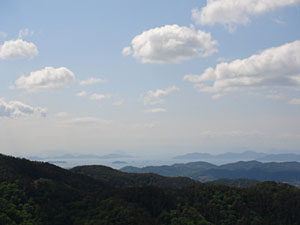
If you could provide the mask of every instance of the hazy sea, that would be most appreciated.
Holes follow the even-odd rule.
[[[165,158],[160,157],[160,158],[155,157],[151,158],[147,157],[137,157],[125,158],[120,158],[109,159],[89,158],[69,158],[71,159],[65,158],[46,158],[41,161],[50,163],[66,169],[72,168],[76,166],[89,165],[102,165],[110,167],[115,169],[119,169],[126,166],[142,167],[149,166],[153,166],[172,165],[178,163],[184,163],[193,162],[193,160],[186,160],[179,159]],[[220,165],[233,162],[232,160],[219,160],[217,161],[208,161],[208,162],[216,165]],[[202,161],[200,160],[194,160],[195,161]]]

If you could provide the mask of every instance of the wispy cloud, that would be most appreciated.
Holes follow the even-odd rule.
[[[34,32],[29,30],[28,28],[25,28],[20,30],[18,35],[18,39],[23,39],[25,37],[29,37],[33,35],[34,33]]]
[[[157,113],[166,112],[166,109],[162,108],[153,108],[151,109],[147,109],[143,111],[146,113]]]
[[[79,81],[79,84],[83,86],[92,85],[99,83],[105,83],[106,81],[106,80],[99,78],[91,77],[86,80],[83,80]]]
[[[176,86],[172,86],[165,89],[158,89],[154,91],[151,90],[146,93],[146,95],[142,96],[143,101],[144,105],[151,105],[162,104],[164,101],[163,97],[165,97],[169,95],[174,92],[179,91],[179,87],[178,89]]]
[[[92,100],[99,100],[108,99],[112,97],[112,95],[110,94],[101,94],[95,93],[91,95],[90,98]]]
[[[130,46],[126,46],[128,47],[124,47],[122,51],[122,54],[123,56],[127,56],[131,54],[132,52],[132,50]]]
[[[285,21],[282,20],[278,18],[275,18],[271,20],[276,23],[281,25],[285,24]]]
[[[281,100],[283,98],[280,94],[272,93],[274,94],[269,94],[265,96],[267,99],[276,100]]]
[[[76,95],[76,96],[81,97],[88,95],[87,94],[87,92],[85,91],[80,91],[82,92],[78,92]]]
[[[113,122],[110,120],[106,120],[101,118],[93,117],[75,117],[77,118],[72,118],[70,119],[65,121],[66,123],[71,124],[95,124],[93,125],[100,124],[110,124]]]
[[[40,107],[35,107],[31,106],[19,101],[11,101],[7,102],[0,98],[0,117],[10,117],[10,118],[27,116],[34,115],[46,116],[47,112],[47,109]]]

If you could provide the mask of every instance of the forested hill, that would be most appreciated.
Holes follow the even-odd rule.
[[[0,155],[0,225],[13,225],[17,224],[26,225],[123,225],[184,225],[189,224],[196,225],[256,225],[260,224],[267,225],[291,225],[300,224],[300,190],[290,185],[271,182],[265,182],[257,184],[249,188],[234,188],[222,185],[206,184],[199,183],[186,187],[168,189],[151,186],[124,188],[116,188],[111,186],[111,177],[107,182],[103,179],[97,179],[57,167],[47,163],[33,162],[27,160]],[[110,176],[121,176],[115,171],[109,171]],[[101,173],[100,166],[96,173]],[[123,182],[128,182],[127,177]],[[135,179],[135,175],[129,179]]]
[[[150,166],[142,168],[132,167],[125,167],[120,170],[124,172],[139,173],[155,173],[164,176],[176,177],[177,176],[184,176],[189,177],[202,182],[212,181],[214,180],[226,178],[229,179],[241,179],[239,178],[253,179],[261,181],[271,181],[286,182],[295,185],[300,185],[300,162],[283,162],[279,163],[275,162],[267,163],[263,163],[256,161],[242,161],[240,162],[227,164],[219,166],[203,162],[195,162],[184,164],[176,164],[169,166]]]

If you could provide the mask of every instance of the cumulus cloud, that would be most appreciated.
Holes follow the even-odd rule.
[[[21,89],[25,89],[29,91],[33,91],[50,89],[62,87],[70,85],[75,79],[75,75],[72,71],[65,67],[56,68],[50,67],[45,67],[44,69],[32,72],[27,77],[23,75],[18,79],[15,82],[15,87]]]
[[[100,100],[112,98],[110,97],[113,95],[109,94],[99,94],[95,93],[91,95],[90,98],[92,100]]]
[[[165,89],[158,89],[154,91],[150,90],[151,91],[148,91],[146,95],[142,96],[143,97],[143,101],[144,105],[152,105],[161,104],[165,101],[162,98],[167,96],[171,94],[172,92],[179,91],[179,87],[178,89],[176,86],[172,86]]]
[[[85,91],[80,91],[82,92],[78,92],[76,95],[76,96],[81,97],[88,95],[87,94],[87,92]]]
[[[161,27],[159,27],[145,31],[141,34],[137,35],[131,42],[132,47],[125,47],[123,50],[123,55],[133,54],[133,57],[139,60],[143,63],[156,63],[160,64],[167,63],[180,63],[181,61],[190,59],[196,57],[207,57],[218,51],[217,50],[217,41],[212,40],[211,34],[200,30],[196,30],[193,26],[189,27],[174,25],[168,25]]]
[[[263,14],[281,8],[288,6],[292,6],[300,3],[300,0],[282,0],[278,1],[270,0],[217,0],[207,0],[207,5],[200,10],[196,9],[192,9],[192,17],[195,22],[200,25],[214,25],[218,23],[231,26],[235,24],[246,24],[250,22],[250,15],[256,15]]]
[[[209,93],[220,94],[231,91],[236,91],[248,89],[267,88],[281,88],[300,89],[300,40],[299,40],[285,44],[281,46],[267,49],[246,59],[238,59],[228,63],[221,63],[216,66],[216,68],[208,68],[200,75],[185,75],[184,80],[196,83],[195,86],[199,91]]]
[[[83,80],[79,81],[79,84],[83,86],[91,85],[99,83],[105,83],[106,81],[100,78],[91,77],[91,78],[86,79],[88,80]]]
[[[146,113],[153,113],[166,112],[166,109],[162,108],[152,108],[154,109],[149,109],[143,111]]]
[[[0,118],[3,117],[9,117],[11,118],[16,117],[27,116],[36,114],[42,116],[46,116],[47,112],[48,111],[44,108],[38,107],[33,107],[29,105],[23,103],[19,101],[11,101],[7,102],[2,99],[0,99]]]
[[[300,105],[300,99],[298,98],[293,98],[295,99],[291,99],[288,103],[294,105]]]
[[[0,59],[5,60],[11,60],[25,58],[31,58],[37,55],[38,55],[38,51],[37,47],[33,43],[25,41],[21,39],[16,39],[18,40],[13,40],[5,41],[3,45],[0,45]]]

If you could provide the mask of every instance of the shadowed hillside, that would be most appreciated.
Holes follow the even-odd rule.
[[[186,187],[191,186],[198,182],[189,178],[183,177],[179,177],[173,178],[169,177],[165,177],[155,174],[145,174],[127,173],[104,166],[99,166],[93,165],[95,166],[80,166],[72,168],[71,171],[76,173],[83,174],[87,175],[103,182],[117,188],[132,187],[156,186],[162,188],[173,188],[173,189]]]

